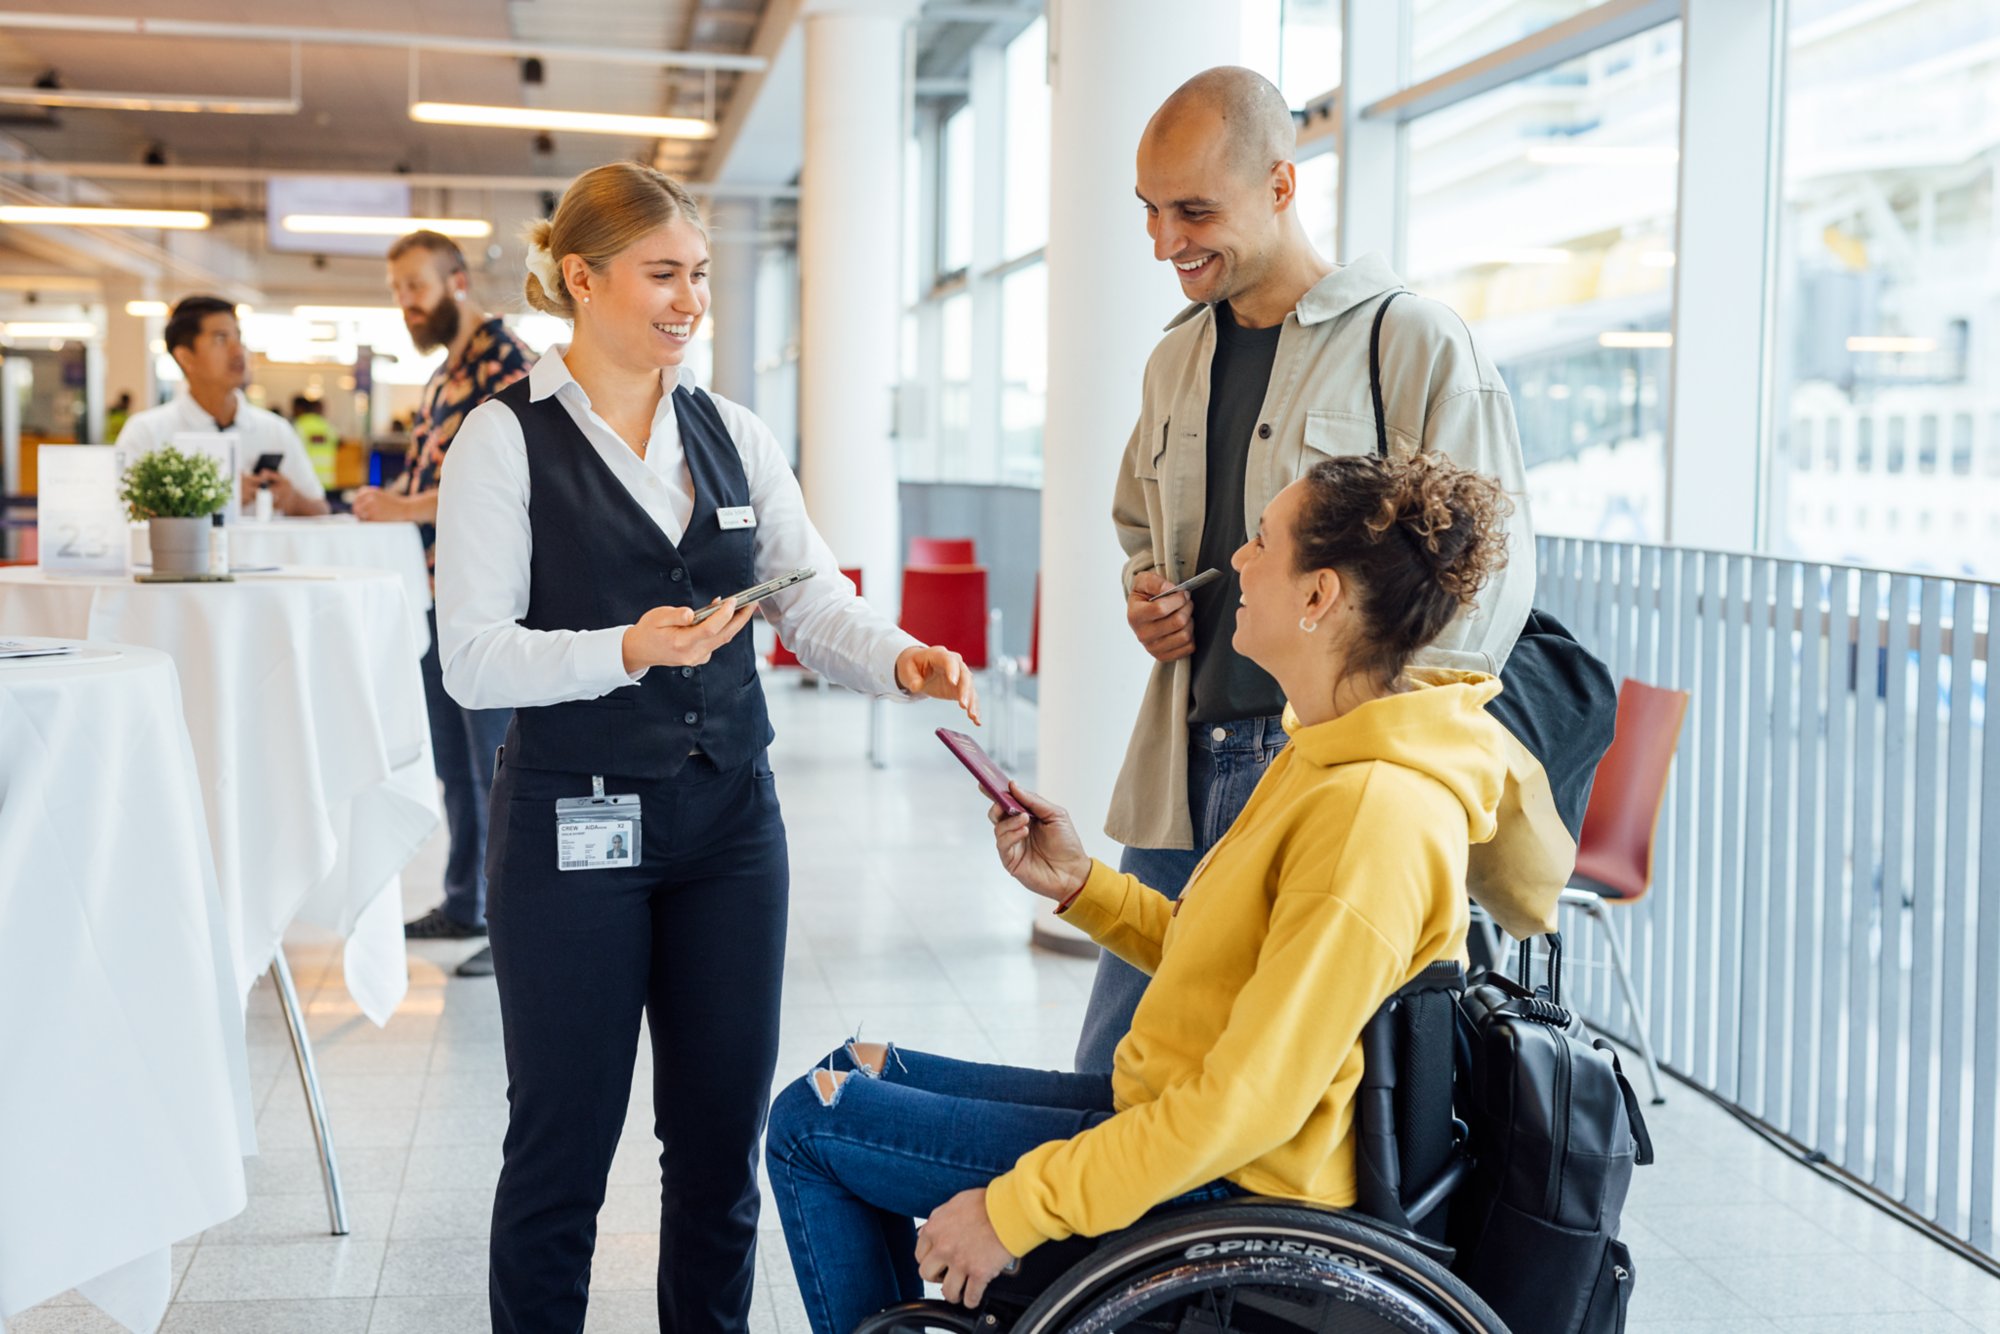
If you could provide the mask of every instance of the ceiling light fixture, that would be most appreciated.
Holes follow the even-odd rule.
[[[1598,342],[1601,347],[1620,349],[1659,349],[1670,348],[1673,344],[1673,334],[1665,331],[1607,331],[1599,335]]]
[[[1860,353],[1928,353],[1936,351],[1938,344],[1935,338],[1899,336],[1853,336],[1846,339],[1845,346],[1848,351]]]
[[[686,117],[652,116],[416,101],[409,108],[410,119],[421,123],[622,135],[646,138],[714,139],[719,131],[712,121]]]
[[[1568,249],[1557,247],[1524,247],[1481,252],[1467,260],[1467,266],[1516,265],[1558,265],[1568,263],[1574,256]]]
[[[133,300],[126,303],[124,308],[126,314],[136,317],[164,317],[170,313],[170,308],[166,302],[154,300]]]
[[[99,109],[136,112],[206,113],[252,115],[285,115],[298,113],[303,105],[296,98],[220,97],[129,92],[63,90],[5,87],[0,89],[0,103],[64,109]]]
[[[388,306],[296,305],[292,310],[293,316],[305,320],[343,322],[383,318],[403,318],[400,308]]]
[[[200,230],[209,227],[211,219],[205,211],[58,206],[0,205],[0,223],[23,225],[48,225],[130,227],[177,230]]]
[[[65,340],[94,338],[98,332],[96,325],[88,321],[34,321],[16,322],[10,321],[1,326],[7,339],[42,339]]]
[[[483,238],[492,235],[492,223],[482,219],[401,217],[357,215],[317,215],[291,214],[281,218],[281,227],[287,232],[325,235],[400,236],[424,229],[454,238]]]
[[[1678,163],[1679,151],[1675,146],[1630,146],[1575,144],[1541,144],[1529,148],[1526,155],[1529,162],[1548,165],[1615,166],[1647,166],[1670,165]]]

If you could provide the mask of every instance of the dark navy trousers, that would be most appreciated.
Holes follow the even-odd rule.
[[[427,613],[431,643],[421,661],[434,763],[443,786],[443,805],[450,838],[444,882],[443,911],[448,918],[467,926],[484,925],[487,888],[485,870],[487,823],[496,751],[503,741],[512,709],[466,709],[453,700],[443,686],[435,610]]]
[[[510,768],[504,751],[493,789],[488,843],[489,927],[503,1018],[510,1113],[491,1232],[489,1290],[495,1334],[579,1333],[584,1324],[596,1221],[628,1106],[642,1010],[653,1042],[654,1108],[662,1175],[658,1327],[684,1334],[746,1330],[753,1287],[759,1195],[756,1166],[776,1057],[789,876],[784,826],[766,757],[724,771],[699,755],[675,778],[643,780],[604,774],[606,793],[637,793],[642,800],[642,865],[627,870],[564,872],[557,870],[555,802],[591,793],[590,776]]]

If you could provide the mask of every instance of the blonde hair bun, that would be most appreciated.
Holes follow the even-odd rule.
[[[578,308],[561,274],[561,261],[574,253],[594,271],[601,270],[610,260],[643,237],[677,221],[685,221],[707,238],[699,207],[684,185],[662,172],[635,162],[615,162],[587,170],[570,183],[552,217],[532,224],[524,235],[530,247],[530,270],[524,282],[524,298],[533,309],[573,322]]]

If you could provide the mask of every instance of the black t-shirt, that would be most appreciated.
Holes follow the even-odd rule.
[[[1270,675],[1235,651],[1231,643],[1240,596],[1240,580],[1229,559],[1247,539],[1245,504],[1247,461],[1271,377],[1282,325],[1250,330],[1237,325],[1226,301],[1214,307],[1217,340],[1212,363],[1206,427],[1207,469],[1205,517],[1196,570],[1215,568],[1225,577],[1194,593],[1194,638],[1190,722],[1214,723],[1279,714],[1285,705],[1282,690]]]

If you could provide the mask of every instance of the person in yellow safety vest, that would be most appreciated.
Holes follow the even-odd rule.
[[[132,412],[132,395],[130,391],[121,391],[119,397],[107,410],[105,416],[104,439],[115,442]]]
[[[336,478],[336,457],[339,437],[329,420],[320,413],[318,400],[299,395],[293,401],[293,425],[305,446],[315,472],[324,486],[334,486]]]

